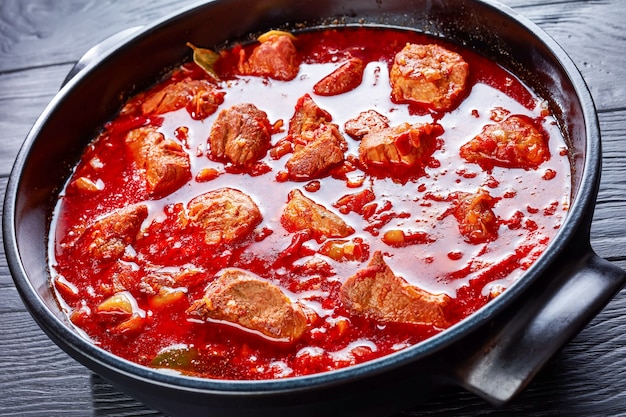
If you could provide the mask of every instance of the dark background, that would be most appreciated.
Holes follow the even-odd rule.
[[[103,39],[123,29],[149,23],[194,2],[176,0],[0,0],[0,192],[3,199],[7,180],[15,155],[33,123],[59,88],[66,75],[81,54]],[[626,269],[626,68],[626,0],[577,1],[573,0],[503,0],[511,7],[543,28],[569,53],[587,81],[597,106],[603,139],[603,176],[591,233],[591,242],[598,254]],[[497,409],[468,393],[459,390],[438,396],[402,416],[506,416],[519,415],[548,416],[559,415],[602,416],[626,415],[626,290],[624,290],[571,342],[539,374],[524,393],[506,408]],[[35,323],[23,305],[14,286],[3,255],[0,259],[0,415],[5,416],[143,416],[161,415],[123,394],[70,358],[48,339]]]

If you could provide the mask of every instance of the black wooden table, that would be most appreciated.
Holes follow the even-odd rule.
[[[83,52],[103,39],[126,28],[147,24],[193,2],[186,0],[0,0],[0,188],[3,194],[13,160],[30,127],[58,89],[66,75]],[[556,39],[570,55],[587,81],[598,109],[603,139],[603,176],[591,234],[592,245],[599,255],[626,269],[626,142],[626,41],[626,0],[503,0],[507,4],[536,23]],[[507,407],[498,409],[465,392],[457,391],[443,394],[416,408],[401,414],[406,416],[439,415],[475,416],[480,415],[587,416],[626,415],[626,290],[624,290],[572,341],[542,371],[523,394]],[[44,335],[24,307],[12,282],[4,256],[0,260],[0,416],[86,416],[161,415],[117,390],[66,355]]]

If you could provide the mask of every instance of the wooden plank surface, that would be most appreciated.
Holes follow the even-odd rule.
[[[3,195],[12,162],[27,132],[58,89],[74,62],[91,46],[122,29],[149,23],[194,2],[177,0],[61,0],[0,0],[0,185]],[[626,180],[626,55],[626,0],[575,1],[505,0],[506,4],[544,29],[569,53],[588,83],[598,109],[603,139],[603,175],[591,235],[592,244],[597,253],[626,269]],[[537,377],[523,394],[507,407],[498,410],[468,393],[458,390],[441,395],[420,406],[400,414],[404,416],[501,416],[522,415],[545,416],[562,415],[577,416],[626,415],[626,291],[622,291]],[[21,302],[2,255],[0,266],[0,416],[110,416],[161,415],[117,390],[70,358],[52,343],[37,326]]]

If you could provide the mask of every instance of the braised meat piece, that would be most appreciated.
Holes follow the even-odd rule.
[[[543,131],[536,127],[531,119],[525,116],[513,115],[501,122],[485,126],[479,134],[461,147],[460,156],[469,162],[479,164],[484,170],[491,170],[495,166],[510,168],[536,169],[540,164],[549,159],[548,137]]]
[[[239,68],[239,72],[244,75],[265,76],[276,80],[287,81],[294,79],[298,74],[300,64],[298,54],[291,35],[282,33],[275,33],[262,38],[262,42],[253,50],[249,57],[246,57],[246,52],[242,49],[240,53]]]
[[[140,290],[149,295],[158,295],[165,296],[169,292],[182,288],[186,289],[202,282],[206,275],[201,270],[193,268],[181,268],[178,270],[146,270],[139,284]]]
[[[326,238],[339,237],[345,237],[353,233],[354,229],[348,225],[337,215],[304,195],[297,189],[289,193],[288,200],[281,217],[281,223],[286,230],[292,233],[300,231],[308,231],[319,243]]]
[[[314,131],[314,138],[304,146],[296,146],[293,154],[286,164],[286,166],[289,176],[292,180],[303,181],[321,177],[332,167],[340,163],[344,160],[344,152],[342,148],[342,138],[335,125],[323,125]]]
[[[378,321],[424,325],[431,325],[441,329],[449,326],[444,311],[451,298],[444,294],[433,294],[410,284],[400,277],[396,276],[386,263],[380,252],[376,251],[367,267],[348,279],[341,287],[341,300],[349,311],[353,314],[364,316]]]
[[[476,194],[460,192],[453,194],[454,204],[454,209],[453,213],[458,222],[460,232],[468,242],[475,244],[483,243],[496,240],[498,235],[499,222],[492,209],[497,201],[488,192],[480,188]]]
[[[265,155],[270,146],[272,127],[266,113],[252,104],[238,104],[220,112],[212,127],[208,140],[211,157],[221,160],[225,159],[238,166],[246,166],[257,161]]]
[[[288,137],[297,138],[314,131],[322,125],[329,124],[332,120],[331,114],[318,106],[308,93],[299,98],[295,106],[294,114],[290,120],[288,131]]]
[[[136,287],[138,282],[140,282],[140,270],[132,266],[132,264],[119,260],[107,267],[97,285],[104,296],[109,296],[117,292],[126,291],[133,291]]]
[[[331,73],[315,84],[313,88],[313,92],[318,95],[325,96],[330,96],[342,94],[351,91],[361,84],[365,67],[364,62],[358,58],[351,58]]]
[[[359,146],[359,159],[362,163],[371,168],[393,168],[394,170],[412,167],[418,165],[425,165],[426,158],[430,157],[436,148],[436,140],[444,132],[440,124],[419,123],[415,124],[402,123],[400,125],[372,132],[363,137]]]
[[[390,73],[390,83],[392,88],[391,99],[396,102],[414,102],[436,111],[446,111],[452,109],[457,103],[457,99],[465,92],[469,70],[469,66],[460,55],[436,44],[408,44],[395,56]]]
[[[220,104],[223,103],[225,92],[221,91],[213,84],[206,80],[196,80],[187,78],[177,82],[168,84],[138,95],[128,102],[122,111],[122,114],[139,112],[144,115],[157,115],[177,110],[186,107],[190,115],[195,119],[201,120],[216,112]]]
[[[148,217],[148,207],[142,204],[138,204],[118,209],[99,219],[86,228],[77,241],[71,248],[77,254],[74,259],[80,262],[88,262],[93,261],[97,262],[118,260],[125,252],[127,247],[134,244],[143,222]]]
[[[367,110],[369,111],[362,112],[355,118],[349,120],[345,123],[344,128],[345,132],[351,137],[356,140],[360,140],[367,134],[383,130],[389,127],[389,119],[385,116],[373,110]]]
[[[291,301],[276,285],[264,280],[250,272],[231,268],[222,271],[218,277],[208,286],[203,298],[193,303],[186,313],[204,320],[225,322],[258,334],[275,341],[292,342],[300,338],[306,329],[307,325],[307,319],[302,309],[298,304]]]
[[[332,117],[329,113],[318,106],[309,95],[305,94],[297,101],[294,114],[290,120],[287,140],[293,142],[293,154],[286,164],[287,171],[291,180],[304,181],[321,177],[333,167],[341,163],[344,159],[344,153],[347,148],[347,143],[339,131],[336,124],[331,123]]]
[[[204,80],[197,80],[198,86],[192,98],[186,106],[186,109],[193,119],[202,120],[215,113],[224,100],[225,92],[219,90],[211,84]]]
[[[251,234],[256,226],[261,222],[262,216],[258,207],[250,197],[239,190],[228,188],[220,188],[193,198],[187,205],[189,219],[192,224],[205,230],[204,240],[207,245],[221,245],[243,240]]]
[[[178,142],[170,139],[165,139],[164,135],[151,127],[142,127],[130,131],[126,136],[125,141],[127,149],[138,168],[145,172],[146,189],[150,196],[158,198],[168,195],[182,186],[191,178],[190,161],[189,156]]]

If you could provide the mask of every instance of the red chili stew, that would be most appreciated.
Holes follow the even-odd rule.
[[[459,322],[510,287],[542,253],[566,217],[570,199],[570,167],[567,147],[545,103],[510,72],[471,51],[410,31],[359,27],[296,33],[268,32],[256,42],[214,52],[193,46],[195,60],[175,68],[161,83],[129,99],[119,113],[88,146],[60,196],[51,227],[50,267],[58,297],[73,323],[101,348],[140,364],[208,378],[255,380],[307,375],[361,363],[412,346]]]

